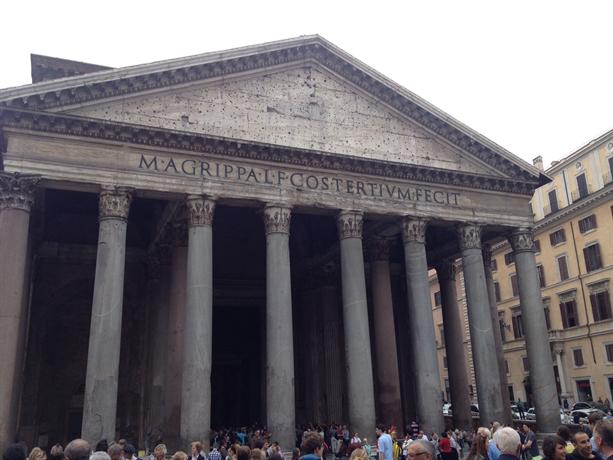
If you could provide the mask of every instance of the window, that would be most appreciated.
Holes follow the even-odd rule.
[[[580,233],[584,233],[593,229],[597,228],[596,215],[592,214],[578,221]]]
[[[494,258],[492,258],[491,261],[491,269],[492,271],[496,271],[497,269],[497,260]]]
[[[527,356],[523,356],[522,359],[522,363],[524,372],[529,372],[529,363],[528,358]]]
[[[534,240],[534,246],[536,254],[541,252],[540,241],[540,240],[536,239],[538,240]]]
[[[580,367],[584,366],[584,361],[582,352],[582,348],[572,349],[573,355],[573,359],[575,368],[576,367]]]
[[[549,235],[550,238],[550,242],[551,246],[555,246],[562,243],[566,241],[564,228],[563,230],[563,228],[554,232]]]
[[[612,319],[610,296],[608,289],[608,283],[604,282],[589,286],[590,290],[590,299],[594,321],[604,321],[602,320]]]
[[[550,206],[551,213],[557,212],[559,209],[558,201],[557,199],[556,190],[554,189],[548,193],[549,204]]]
[[[537,270],[539,279],[540,287],[542,288],[546,287],[546,284],[544,270],[542,265],[537,265]]]
[[[435,307],[439,307],[441,305],[440,292],[441,291],[436,291],[438,292],[434,292],[433,297],[434,295],[434,305]]]
[[[443,368],[445,369],[449,368],[447,366],[447,357],[445,356],[443,356]]]
[[[522,338],[524,335],[523,327],[521,310],[519,308],[515,308],[512,312],[512,326],[515,340],[516,339]]]
[[[560,281],[563,281],[569,278],[569,274],[567,264],[567,260],[566,256],[561,256],[557,258],[558,266],[560,277]]]
[[[544,312],[547,330],[551,330],[550,313],[550,309],[548,305],[545,305],[544,308]]]
[[[575,327],[579,325],[576,302],[576,291],[571,291],[571,292],[559,295],[560,299],[560,308],[563,326],[564,328],[568,328]]]
[[[602,261],[601,261],[599,245],[598,243],[595,243],[589,246],[588,246],[583,249],[585,261],[586,268],[587,272],[596,270],[602,268]]]
[[[509,252],[504,255],[505,264],[508,265],[510,265],[514,263],[515,261],[513,252]]]
[[[585,174],[581,174],[576,177],[578,193],[578,199],[582,198],[588,195],[588,187],[586,179]]]
[[[512,385],[508,385],[508,388],[510,401],[514,401],[515,400],[514,396],[514,392],[513,387]]]
[[[607,362],[613,363],[613,344],[606,344],[605,347],[605,353]]]
[[[439,329],[440,339],[441,346],[445,346],[444,326],[443,324],[439,324],[438,329]]]
[[[517,278],[516,274],[512,274],[511,276],[510,274],[510,282],[511,284],[513,298],[514,297],[518,296],[518,287]]]
[[[498,312],[499,324],[501,339],[503,343],[506,341],[506,324],[504,318],[504,312]]]
[[[510,375],[510,370],[508,362],[509,361],[505,359],[504,361],[505,365],[505,369],[506,375]]]
[[[501,300],[500,286],[498,282],[496,281],[494,281],[494,288],[495,298],[496,302],[500,302]]]

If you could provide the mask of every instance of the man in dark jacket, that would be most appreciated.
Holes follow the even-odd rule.
[[[613,420],[601,420],[596,423],[594,430],[594,436],[598,451],[605,460],[613,460]]]
[[[321,460],[323,453],[323,445],[324,441],[321,435],[314,431],[305,433],[301,446],[301,451],[305,454],[299,460]]]

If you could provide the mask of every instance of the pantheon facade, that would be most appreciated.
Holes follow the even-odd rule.
[[[428,271],[436,268],[441,286],[455,427],[470,427],[470,399],[454,277],[455,267],[462,264],[481,422],[510,419],[495,312],[487,254],[489,245],[508,238],[514,251],[534,395],[540,432],[554,432],[559,422],[556,388],[535,262],[528,203],[535,188],[550,180],[531,166],[317,35],[118,69],[32,55],[32,84],[0,91],[0,369],[0,445],[19,439],[41,446],[81,436],[90,441],[131,437],[144,446],[161,439],[171,444],[207,438],[212,428],[265,424],[285,449],[292,447],[297,424],[344,422],[363,436],[373,437],[377,421],[401,426],[416,418],[427,432],[441,431],[444,424]]]

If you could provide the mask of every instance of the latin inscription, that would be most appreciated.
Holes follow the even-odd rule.
[[[223,162],[188,159],[176,159],[172,157],[161,157],[141,154],[138,167],[140,169],[164,173],[211,179],[231,180],[241,182],[280,187],[290,186],[299,191],[305,190],[318,191],[383,198],[457,206],[460,194],[456,192],[452,192],[416,186],[402,186],[376,181],[362,181],[332,176],[301,172],[290,172],[278,169],[261,167],[251,167]]]

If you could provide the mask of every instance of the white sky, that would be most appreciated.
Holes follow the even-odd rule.
[[[543,155],[546,168],[553,160],[562,158],[613,126],[613,1],[490,0],[484,1],[336,1],[332,0],[278,1],[255,0],[173,1],[59,0],[49,1],[5,0],[0,8],[0,88],[30,83],[29,53],[34,53],[117,67],[132,65],[304,35],[318,33],[346,51],[527,161],[538,155]]]

